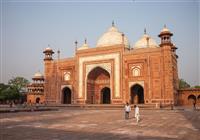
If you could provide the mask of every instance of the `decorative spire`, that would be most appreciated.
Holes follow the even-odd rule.
[[[58,56],[58,61],[60,58],[60,52],[59,48],[57,52]]]
[[[78,40],[77,42],[77,40],[73,43],[75,43],[75,51],[77,51]]]
[[[144,34],[146,34],[146,28],[144,28]]]
[[[87,38],[85,38],[85,44],[87,44]]]
[[[76,48],[78,43],[77,40],[75,42],[74,41]]]
[[[167,28],[166,25],[167,24],[164,24],[164,28]]]
[[[114,27],[115,26],[114,21],[113,19],[112,23],[112,27]]]

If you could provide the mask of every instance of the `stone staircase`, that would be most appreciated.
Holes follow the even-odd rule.
[[[87,104],[83,105],[77,104],[60,104],[58,105],[46,105],[49,107],[57,107],[67,109],[104,109],[108,110],[106,109],[110,110],[108,109],[113,110],[117,109],[119,110],[124,109],[124,104],[116,104],[118,105],[114,104],[115,105],[111,104]],[[148,110],[154,109],[159,109],[158,107],[156,108],[156,105],[154,104],[138,104],[139,108],[142,109],[150,109]],[[131,106],[132,110],[134,107],[133,103]]]

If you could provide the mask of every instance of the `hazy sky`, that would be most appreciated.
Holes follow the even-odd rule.
[[[132,46],[143,34],[144,29],[146,26],[147,33],[159,43],[161,42],[157,36],[165,23],[174,35],[172,38],[173,42],[178,48],[177,53],[179,57],[178,61],[179,77],[184,79],[192,85],[200,84],[200,47],[199,43],[200,21],[200,9],[199,11],[200,3],[198,0],[119,0],[80,0],[78,1],[60,0],[0,0],[1,21],[1,33],[0,74],[1,72],[0,82],[6,82],[11,78],[17,76],[22,76],[30,80],[34,73],[39,70],[43,73],[44,68],[43,63],[43,51],[49,44],[54,51],[60,48],[62,58],[74,56],[75,45],[74,44],[75,40],[78,40],[80,47],[83,43],[86,37],[91,47],[95,47],[97,41],[102,34],[110,27],[113,20],[120,31],[124,32],[128,38]]]

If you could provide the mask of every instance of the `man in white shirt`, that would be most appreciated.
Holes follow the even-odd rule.
[[[131,107],[128,102],[127,102],[125,106],[125,119],[129,119],[129,112],[131,111]]]

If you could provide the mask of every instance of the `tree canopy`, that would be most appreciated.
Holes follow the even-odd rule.
[[[23,90],[22,89],[26,87],[29,83],[30,82],[26,79],[22,77],[17,77],[10,79],[8,83],[8,84],[14,88],[16,88],[19,92]]]
[[[196,86],[193,87],[195,88],[200,88],[200,85],[196,85]]]
[[[179,89],[188,88],[190,88],[190,85],[183,79],[179,79]]]
[[[22,77],[15,77],[17,78],[13,78],[9,80],[8,84],[6,84],[0,83],[0,101],[13,100],[19,99],[23,96],[22,93],[23,89],[25,89],[29,82],[28,80]]]

